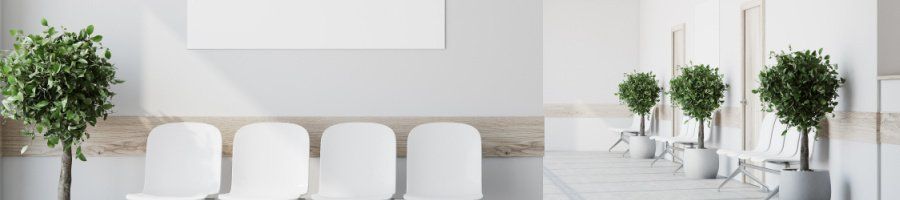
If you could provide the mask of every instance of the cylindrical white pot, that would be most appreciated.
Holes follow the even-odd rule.
[[[684,150],[684,169],[686,177],[697,179],[713,179],[717,177],[719,164],[718,160],[718,156],[716,153],[716,149],[704,149],[688,148]]]
[[[631,158],[640,159],[649,159],[654,157],[655,149],[655,145],[654,141],[650,140],[648,136],[631,136],[629,139],[629,151]]]
[[[829,172],[826,170],[804,171],[792,170],[782,170],[779,180],[780,180],[780,184],[779,199],[807,200],[831,199],[831,189]]]

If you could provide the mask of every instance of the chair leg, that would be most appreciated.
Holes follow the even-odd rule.
[[[743,172],[750,180],[755,182],[760,185],[764,192],[765,191],[769,191],[769,189],[764,182],[760,181],[757,177],[754,176],[745,169],[742,169]]]
[[[781,186],[777,187],[769,194],[769,195],[766,199],[766,200],[770,200],[772,198],[776,195],[778,194],[780,187]]]
[[[681,170],[684,166],[683,164],[679,164],[679,167],[674,170],[673,174],[677,174],[679,170]]]
[[[727,184],[730,180],[737,176],[742,170],[739,168],[741,168],[739,165],[738,169],[734,169],[736,170],[732,173],[718,186],[717,191],[720,191],[722,187]]]
[[[665,145],[664,143],[664,148],[660,154],[652,161],[650,166],[653,167],[656,162],[660,159],[663,158],[666,153],[668,153],[669,148],[668,147],[667,142]]]
[[[613,148],[617,146],[619,144],[624,141],[620,136],[620,139],[615,142],[609,149],[608,151],[611,152]]]
[[[631,149],[626,149],[626,150],[622,155],[623,158],[625,158],[628,154],[630,150]]]

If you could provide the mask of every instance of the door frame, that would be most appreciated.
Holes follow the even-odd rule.
[[[747,132],[747,118],[748,111],[747,98],[745,94],[747,94],[748,90],[753,90],[747,87],[747,74],[748,66],[746,66],[746,23],[746,11],[753,8],[760,7],[760,22],[763,26],[760,26],[761,31],[760,38],[762,49],[761,55],[765,55],[766,46],[765,45],[765,7],[764,0],[751,0],[742,4],[741,9],[741,70],[742,98],[740,102],[742,109],[741,121],[742,123],[741,127],[742,131],[742,149],[747,151],[749,147],[748,144],[750,138],[747,137],[752,134]]]
[[[687,40],[686,23],[681,23],[672,27],[670,32],[671,55],[671,75],[670,80],[674,78],[679,67],[683,67],[676,64],[675,51],[676,32],[681,31],[682,35],[682,61],[687,61]],[[681,121],[676,110],[677,108],[674,104],[674,102],[670,102],[672,125],[672,137],[678,136],[675,134],[680,134],[680,125],[684,122],[677,122]]]

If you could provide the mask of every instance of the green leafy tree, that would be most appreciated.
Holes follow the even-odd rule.
[[[93,34],[94,29],[92,25],[75,32],[69,32],[64,28],[57,29],[48,25],[45,18],[40,22],[45,29],[41,34],[26,34],[20,30],[10,30],[11,35],[15,38],[14,47],[11,53],[0,61],[0,80],[6,81],[0,85],[3,97],[1,114],[6,118],[21,121],[25,126],[21,133],[33,139],[39,134],[45,139],[48,146],[52,148],[59,146],[62,150],[62,166],[60,175],[58,195],[60,200],[70,200],[71,168],[73,154],[82,161],[86,160],[80,144],[91,136],[86,131],[87,126],[94,126],[100,118],[105,119],[113,107],[110,100],[115,94],[109,90],[110,86],[124,82],[115,78],[116,68],[109,61],[111,54],[108,48],[101,46],[102,36]],[[21,149],[23,153],[27,150],[26,146]]]
[[[837,91],[846,80],[837,73],[837,65],[830,63],[830,56],[822,54],[822,49],[812,50],[794,51],[789,47],[788,52],[783,51],[779,53],[771,52],[770,57],[774,58],[776,62],[773,66],[767,67],[759,73],[760,87],[752,91],[759,94],[765,112],[775,112],[781,122],[791,127],[797,128],[801,135],[800,164],[799,170],[809,171],[809,160],[808,135],[814,129],[821,130],[820,123],[825,120],[828,114],[833,112],[838,103],[836,99],[839,95]]]
[[[724,102],[725,92],[728,87],[724,82],[723,75],[719,74],[718,68],[711,67],[708,65],[700,64],[682,68],[682,74],[674,78],[670,82],[671,91],[670,95],[675,105],[680,107],[687,116],[699,121],[699,129],[697,145],[699,149],[705,149],[704,138],[704,130],[705,122],[711,120],[713,112],[721,106]]]
[[[661,90],[662,90],[657,81],[654,74],[650,72],[640,73],[634,72],[636,73],[626,74],[626,79],[618,85],[618,92],[614,94],[620,99],[620,101],[626,104],[631,112],[641,116],[639,136],[645,136],[645,118],[650,114],[651,110],[659,100]]]

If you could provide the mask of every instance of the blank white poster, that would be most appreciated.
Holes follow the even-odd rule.
[[[187,49],[443,49],[445,45],[445,0],[187,0]]]

